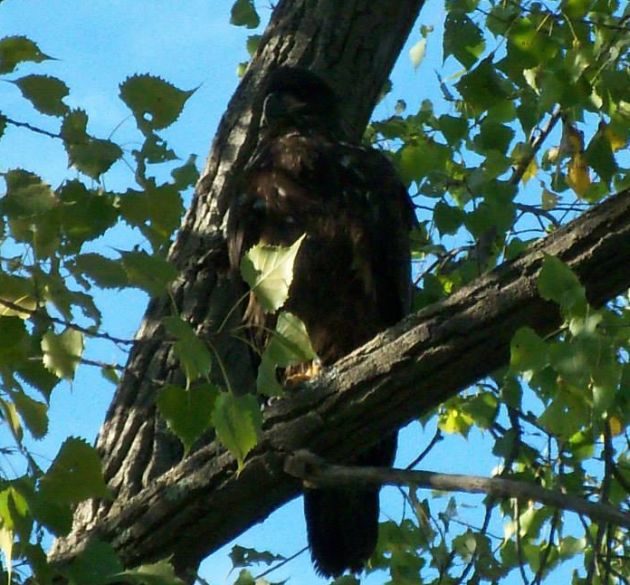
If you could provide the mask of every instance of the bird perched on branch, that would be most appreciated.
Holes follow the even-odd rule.
[[[376,334],[400,320],[408,311],[410,303],[410,264],[408,235],[414,221],[413,207],[404,187],[387,158],[375,149],[345,141],[337,96],[321,78],[302,68],[281,67],[270,74],[266,88],[259,143],[245,171],[241,192],[229,209],[228,244],[232,268],[237,269],[244,253],[256,243],[289,246],[306,233],[295,261],[293,277],[285,307],[304,322],[312,345],[323,366],[329,365],[371,339]],[[305,489],[304,504],[311,556],[318,573],[335,577],[347,570],[360,571],[376,546],[379,508],[378,489],[350,489]],[[392,465],[396,447],[395,433],[355,455],[349,464],[385,466]],[[260,340],[274,324],[252,297],[245,318]]]

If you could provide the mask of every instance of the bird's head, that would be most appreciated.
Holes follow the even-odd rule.
[[[339,122],[338,101],[333,89],[319,77],[306,69],[284,66],[275,70],[270,74],[267,82],[263,107],[262,125],[267,128],[280,130],[295,129],[306,130],[310,129],[323,130],[338,130]]]

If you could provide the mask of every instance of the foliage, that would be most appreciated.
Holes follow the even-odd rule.
[[[616,2],[503,3],[449,0],[442,45],[448,78],[440,78],[444,104],[434,104],[425,99],[416,112],[402,112],[371,125],[365,138],[388,149],[415,198],[422,224],[414,240],[414,270],[418,287],[414,307],[421,308],[452,293],[488,269],[515,257],[534,239],[554,231],[586,207],[629,185],[627,146],[630,133],[630,103],[627,95],[629,46],[628,7]],[[532,329],[520,329],[512,342],[510,367],[452,399],[421,420],[427,428],[436,427],[436,438],[460,436],[486,445],[499,460],[495,473],[603,503],[621,505],[629,494],[627,425],[629,321],[628,297],[599,309],[591,307],[577,278],[557,258],[546,257],[539,281],[540,296],[559,305],[565,322],[557,334],[543,340]],[[433,495],[423,500],[411,489],[406,499],[412,514],[400,523],[385,523],[372,568],[389,570],[392,583],[495,583],[516,577],[526,583],[538,583],[559,569],[562,581],[575,583],[625,583],[629,540],[622,529],[544,508],[534,503]],[[486,511],[471,515],[468,506]],[[417,67],[417,51],[409,56]]]
[[[132,342],[109,334],[98,303],[125,288],[138,288],[153,297],[164,296],[179,273],[166,257],[173,233],[181,223],[185,195],[198,178],[194,155],[180,161],[163,136],[193,94],[154,75],[133,75],[120,84],[120,96],[138,130],[134,147],[92,134],[88,111],[67,104],[72,88],[46,70],[50,56],[25,35],[0,38],[0,75],[32,108],[34,122],[15,118],[5,104],[0,112],[0,140],[10,127],[44,135],[62,144],[73,174],[57,187],[27,168],[6,169],[0,207],[0,416],[23,459],[22,469],[12,474],[3,469],[0,484],[0,548],[5,563],[0,580],[20,584],[31,574],[41,584],[52,583],[58,572],[45,561],[46,538],[70,531],[73,505],[89,497],[109,497],[96,452],[81,439],[68,438],[47,470],[42,469],[27,447],[29,439],[47,435],[49,401],[58,384],[73,380],[79,367],[99,367],[107,380],[115,380],[122,366],[86,358],[95,339],[129,349]],[[629,9],[617,0],[565,0],[546,4],[468,0],[446,2],[440,104],[425,99],[414,112],[400,99],[393,115],[370,125],[365,140],[388,151],[415,198],[421,223],[412,238],[417,310],[444,298],[482,273],[519,255],[530,242],[557,229],[582,210],[629,185],[627,146],[630,135]],[[426,415],[421,423],[436,432],[429,446],[482,436],[498,463],[495,473],[625,510],[630,484],[628,432],[630,316],[628,297],[599,308],[590,307],[580,281],[556,258],[546,257],[538,285],[541,296],[560,307],[564,322],[555,335],[543,339],[527,327],[517,332],[511,344],[509,366]],[[627,582],[628,537],[621,529],[523,501],[467,498],[406,490],[402,520],[384,522],[369,571],[387,571],[391,583],[500,583],[518,576],[524,583],[540,583],[558,569],[572,572],[572,584]],[[214,346],[181,315],[173,314],[161,322],[186,382],[161,386],[156,402],[160,412],[188,453],[205,433],[214,432],[241,465],[259,437],[262,417],[256,396],[235,396]],[[290,249],[257,247],[248,252],[242,268],[244,278],[276,321],[258,373],[258,390],[267,396],[281,393],[276,370],[315,359],[304,325],[283,309],[300,240]],[[85,585],[120,582],[168,584],[179,583],[166,561],[125,571],[111,546],[95,541],[64,571],[70,582]],[[236,547],[232,555],[238,583],[263,583],[246,569],[257,563],[286,562],[279,555]],[[253,31],[262,21],[253,0],[235,0],[231,13],[231,23]],[[434,38],[425,26],[408,56],[419,71]],[[107,175],[124,164],[130,168],[133,183],[116,190],[108,188]],[[112,249],[107,238],[123,225],[134,235],[126,249]],[[250,57],[256,53],[261,35],[253,33],[246,42]],[[356,583],[355,577],[344,576],[337,583]]]
[[[79,366],[87,363],[100,367],[108,380],[119,365],[85,359],[86,345],[97,338],[129,347],[132,341],[114,338],[104,330],[96,293],[100,289],[138,288],[152,295],[162,295],[177,273],[165,256],[174,230],[180,223],[183,210],[182,193],[196,182],[197,172],[192,157],[182,164],[157,132],[174,123],[192,91],[185,92],[150,74],[128,78],[121,86],[121,97],[131,110],[141,137],[140,146],[129,151],[109,139],[96,138],[88,132],[89,118],[86,111],[70,108],[64,101],[71,91],[61,79],[45,74],[19,75],[20,68],[27,62],[42,63],[50,59],[33,40],[19,36],[0,39],[0,71],[41,116],[55,118],[57,130],[50,131],[13,117],[9,111],[0,112],[0,138],[8,125],[44,135],[61,142],[76,176],[55,187],[28,169],[9,169],[1,174],[5,187],[0,204],[0,326],[1,418],[16,443],[15,451],[24,455],[24,469],[10,477],[3,468],[0,486],[0,548],[4,557],[4,581],[20,583],[31,573],[42,584],[52,583],[57,571],[47,565],[43,539],[70,532],[73,506],[90,497],[110,498],[102,475],[100,459],[94,448],[78,438],[68,438],[47,471],[42,470],[27,448],[25,433],[38,440],[48,433],[48,408],[51,394],[62,380],[72,381]],[[167,563],[156,563],[125,572],[110,545],[98,544],[86,550],[64,571],[72,583],[92,584],[121,582],[164,584],[180,583]],[[135,229],[142,240],[137,247],[111,253],[102,243],[111,229],[124,223]],[[123,162],[133,168],[136,187],[119,193],[106,188],[105,173]],[[208,365],[199,349],[185,361],[189,375],[197,374]],[[214,398],[213,389],[195,388],[194,407],[210,405]],[[179,395],[162,390],[164,410],[170,412]],[[178,429],[183,407],[167,420]],[[187,421],[185,436],[187,444],[197,436]],[[175,323],[170,325],[174,336],[187,337]],[[171,176],[163,177],[158,165],[168,165]],[[209,413],[202,422],[209,425]]]

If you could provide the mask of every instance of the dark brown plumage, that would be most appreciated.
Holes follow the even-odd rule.
[[[409,197],[388,160],[377,150],[342,141],[343,134],[335,94],[320,78],[305,70],[283,67],[271,74],[267,87],[259,144],[245,172],[241,193],[229,209],[228,238],[231,265],[237,270],[243,253],[258,242],[288,246],[303,234],[307,234],[296,259],[293,278],[285,308],[298,316],[305,324],[312,344],[323,365],[330,365],[406,315],[410,296],[408,233],[413,223],[413,210]],[[316,569],[323,575],[337,576],[345,570],[360,571],[376,545],[378,526],[378,489],[329,490],[305,489],[304,499],[310,549]],[[395,434],[354,457],[352,463],[368,465],[392,465],[396,444]],[[252,297],[246,316],[256,338],[264,343],[263,328],[272,324]]]

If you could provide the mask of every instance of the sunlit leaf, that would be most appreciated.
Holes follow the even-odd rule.
[[[242,276],[254,293],[257,299],[265,311],[273,312],[279,309],[285,302],[288,297],[289,290],[293,277],[293,266],[300,247],[305,237],[305,234],[299,238],[289,247],[275,246],[260,244],[253,246],[243,257],[240,268]]]
[[[41,347],[44,355],[43,359],[46,367],[57,376],[69,380],[73,380],[76,369],[80,362],[84,347],[83,333],[72,328],[68,328],[62,333],[58,335],[51,331],[47,332],[42,338]]]
[[[579,153],[575,153],[569,161],[567,176],[567,184],[581,197],[585,197],[591,185],[591,181],[587,163],[583,155]]]
[[[413,45],[409,51],[409,56],[412,63],[414,69],[418,69],[425,56],[427,40],[426,38],[423,38]]]
[[[0,398],[0,408],[2,411],[2,417],[7,424],[10,431],[15,439],[19,442],[21,442],[23,437],[23,431],[20,418],[14,403]]]
[[[0,526],[0,550],[2,551],[6,568],[8,583],[12,583],[13,554],[14,536],[13,531],[5,526]]]
[[[257,390],[266,395],[278,395],[282,393],[282,388],[276,377],[277,368],[284,368],[313,360],[317,358],[309,339],[305,325],[299,318],[291,313],[283,311],[279,314],[276,327],[263,353],[257,376]]]

